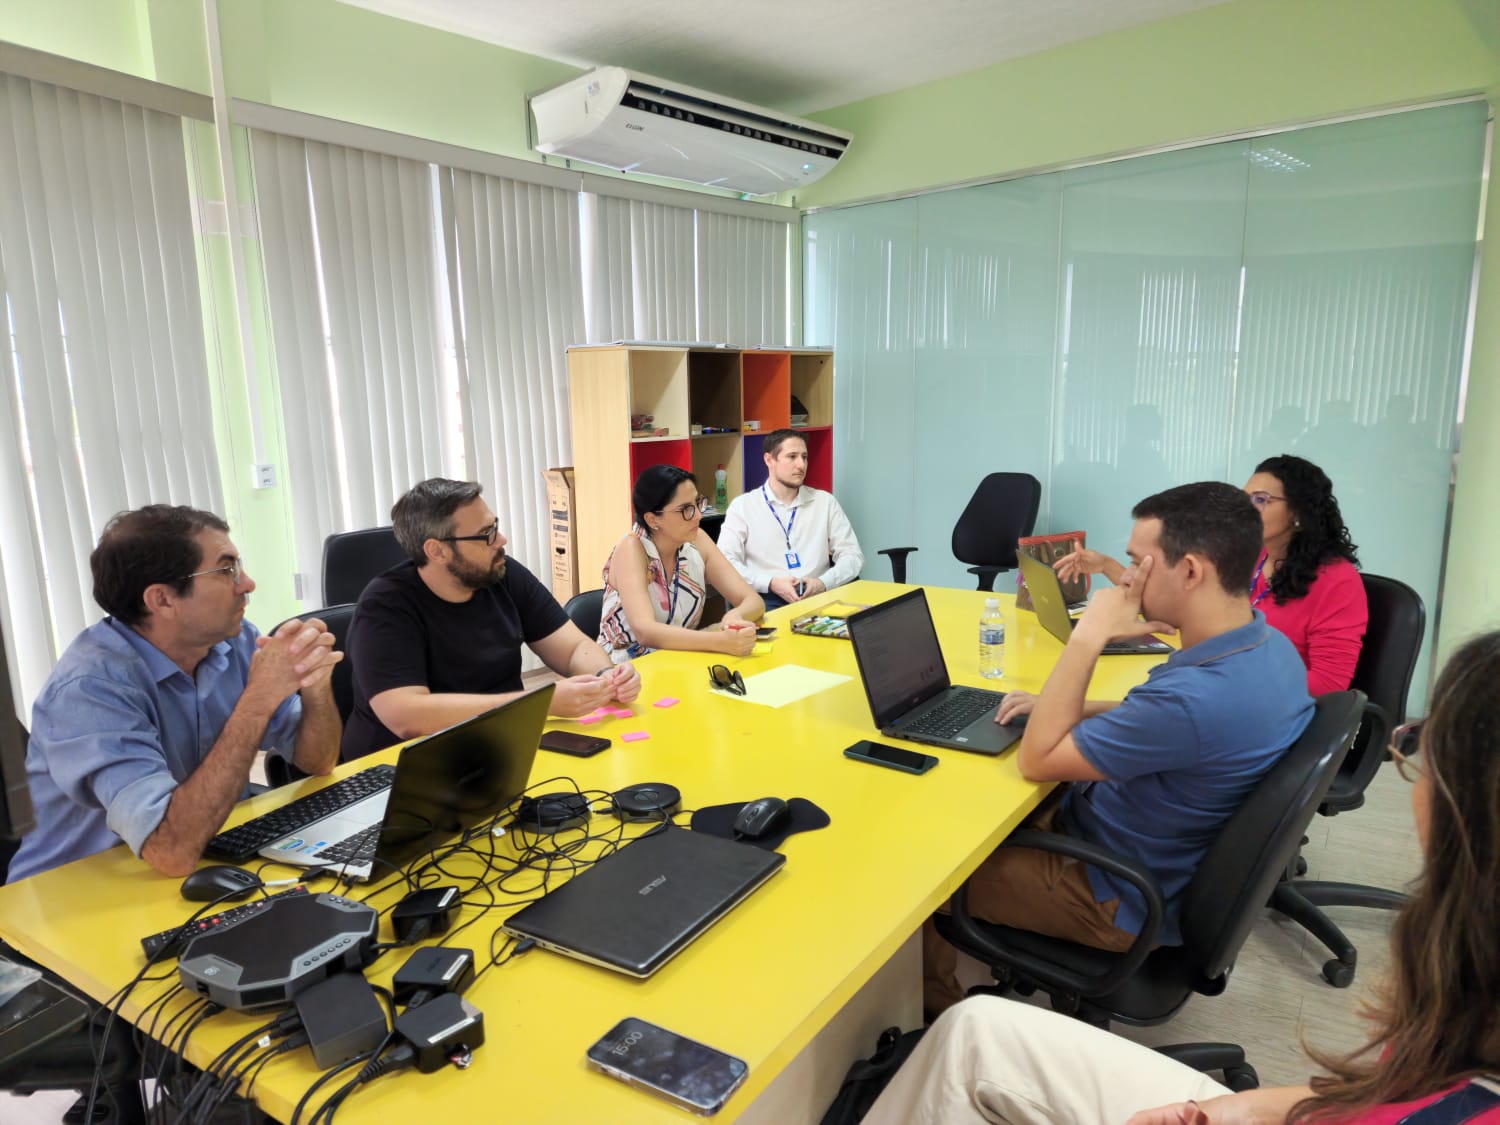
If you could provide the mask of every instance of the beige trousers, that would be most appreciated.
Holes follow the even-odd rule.
[[[951,1008],[932,1026],[864,1120],[864,1125],[1122,1125],[1136,1111],[1187,1100],[1203,1100],[1229,1093],[1225,1087],[1194,1070],[1152,1050],[1055,1012],[996,997],[975,996]]]

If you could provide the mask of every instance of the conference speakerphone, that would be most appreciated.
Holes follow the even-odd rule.
[[[238,905],[228,910],[199,918],[191,922],[164,930],[141,939],[142,950],[150,962],[176,957],[195,938],[266,910],[277,897],[305,895],[308,889],[299,885],[267,897]]]
[[[263,909],[196,937],[179,956],[179,976],[185,988],[226,1008],[252,1010],[286,1004],[304,990],[338,972],[362,969],[368,962],[378,926],[378,914],[369,906],[329,893],[270,898]]]

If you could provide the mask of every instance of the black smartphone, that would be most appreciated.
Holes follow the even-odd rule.
[[[542,734],[538,744],[540,748],[580,757],[589,757],[611,747],[611,740],[602,737],[563,731],[547,731]]]
[[[744,1061],[643,1020],[633,1017],[624,1019],[587,1050],[588,1064],[608,1075],[661,1096],[676,1105],[702,1116],[716,1113],[745,1078],[749,1069]]]
[[[939,759],[934,756],[919,753],[866,740],[862,740],[845,749],[843,753],[846,757],[915,774],[925,773],[938,764]]]
[[[777,631],[777,627],[757,627],[756,632],[757,639],[767,639],[773,637]]]

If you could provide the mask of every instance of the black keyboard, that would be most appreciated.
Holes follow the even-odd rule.
[[[382,822],[372,825],[357,833],[319,851],[313,858],[324,864],[347,864],[365,861],[373,858],[377,847],[379,834],[383,826]]]
[[[920,734],[932,737],[951,738],[998,706],[998,694],[980,689],[967,688],[952,692],[945,702],[923,715],[920,720],[905,727],[900,734]]]
[[[299,885],[274,895],[235,906],[225,911],[199,918],[185,926],[179,926],[142,938],[141,944],[148,960],[161,960],[177,956],[189,942],[198,936],[257,913],[266,908],[274,898],[307,893],[306,888]]]
[[[234,862],[241,862],[256,855],[260,849],[304,827],[390,787],[395,773],[395,766],[387,764],[368,768],[315,793],[308,795],[211,838],[205,849],[205,855]]]

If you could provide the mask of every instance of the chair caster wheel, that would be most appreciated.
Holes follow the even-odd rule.
[[[1331,985],[1336,988],[1348,988],[1355,978],[1355,967],[1338,960],[1334,959],[1325,963],[1322,969],[1322,976]]]
[[[1226,1069],[1223,1073],[1224,1082],[1233,1092],[1242,1092],[1257,1089],[1259,1085],[1258,1075],[1254,1068],[1247,1063],[1243,1065]]]
[[[1295,862],[1295,874],[1299,877],[1303,876],[1307,873],[1308,867],[1307,861],[1304,857],[1298,856]]]

